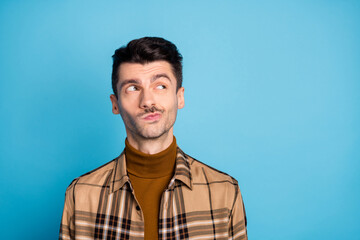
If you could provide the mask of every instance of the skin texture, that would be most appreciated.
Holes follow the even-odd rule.
[[[176,79],[174,75],[170,64],[165,61],[155,61],[146,64],[132,63],[124,63],[120,65],[118,75],[119,80],[117,86],[118,94],[118,98],[113,94],[110,95],[112,106],[112,112],[115,114],[120,114],[124,122],[128,140],[131,145],[142,152],[150,154],[155,154],[167,148],[173,142],[173,126],[175,122],[177,114],[177,110],[184,107],[184,88],[182,87],[176,90]]]

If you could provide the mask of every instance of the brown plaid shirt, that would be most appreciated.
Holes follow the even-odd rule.
[[[178,147],[175,173],[162,197],[159,215],[159,239],[247,239],[246,218],[242,198],[237,181],[233,178],[200,162],[185,154]],[[119,157],[104,165],[74,180],[67,189],[64,208],[60,230],[59,240],[72,239],[82,240],[91,239],[144,239],[144,222],[142,212],[138,204],[126,170],[125,154],[123,152]]]

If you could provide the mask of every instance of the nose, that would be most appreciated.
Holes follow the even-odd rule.
[[[140,102],[140,108],[150,108],[154,106],[155,104],[153,93],[149,90],[144,89],[141,91]]]

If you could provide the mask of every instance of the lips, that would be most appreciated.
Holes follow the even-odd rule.
[[[159,113],[150,113],[152,114],[147,114],[144,116],[143,117],[144,120],[149,121],[156,121],[160,119],[161,118],[161,114]]]

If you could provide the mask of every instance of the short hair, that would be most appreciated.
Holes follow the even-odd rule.
[[[116,50],[113,56],[112,79],[112,88],[115,95],[117,97],[118,70],[122,63],[137,63],[144,64],[149,63],[154,61],[163,60],[168,62],[171,66],[177,82],[177,91],[182,85],[182,56],[175,45],[169,41],[159,37],[145,37],[137,39],[131,41],[125,46],[123,46]]]

